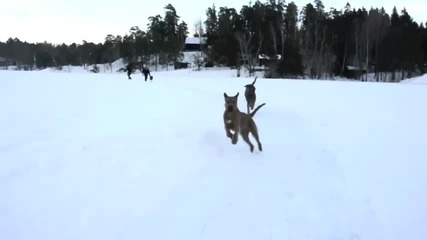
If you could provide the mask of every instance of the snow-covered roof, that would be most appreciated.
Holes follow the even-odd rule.
[[[266,54],[259,54],[259,59],[268,59],[266,60],[275,59],[279,60],[281,59],[281,55],[280,54],[276,54],[276,58],[272,57],[270,57]]]
[[[208,38],[204,37],[200,38],[201,37],[187,37],[185,40],[185,44],[206,44],[206,39]]]
[[[359,67],[350,65],[347,65],[348,70],[366,70],[366,66]]]

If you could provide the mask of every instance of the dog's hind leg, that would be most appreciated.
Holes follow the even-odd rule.
[[[251,111],[252,110],[253,110],[255,106],[255,100],[256,102],[255,98],[250,104]]]
[[[244,130],[241,132],[243,140],[250,146],[250,150],[252,153],[254,149],[254,145],[250,142],[249,136],[249,132],[248,130]]]
[[[256,125],[254,129],[253,128],[251,132],[253,136],[257,142],[259,151],[262,151],[263,147],[262,149],[262,145],[259,139],[258,129],[257,131],[256,127]]]

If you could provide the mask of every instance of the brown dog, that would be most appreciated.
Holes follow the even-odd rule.
[[[257,77],[256,77],[252,84],[249,84],[245,85],[246,90],[245,91],[245,97],[247,104],[247,112],[249,115],[250,109],[253,110],[255,105],[256,99],[256,92],[255,94],[256,89],[254,85],[256,83]]]
[[[224,93],[225,103],[225,110],[223,115],[223,119],[226,133],[227,137],[231,139],[233,145],[238,142],[238,137],[239,132],[245,142],[250,146],[250,151],[253,152],[254,146],[249,139],[249,133],[251,133],[258,143],[258,147],[259,151],[262,151],[262,145],[260,141],[257,127],[253,119],[255,114],[261,107],[265,105],[265,102],[259,106],[251,113],[246,114],[246,113],[240,111],[237,106],[239,93],[231,97]],[[234,133],[230,133],[232,129]]]

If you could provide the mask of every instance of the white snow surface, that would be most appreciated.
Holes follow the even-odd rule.
[[[419,76],[403,80],[402,82],[401,80],[401,83],[416,84],[418,84],[427,85],[427,74],[426,74]]]
[[[240,138],[237,145],[232,145],[223,128],[224,92],[233,95],[240,91],[239,106],[242,111],[246,109],[243,86],[254,79],[233,77],[234,72],[223,70],[199,71],[180,70],[154,73],[154,82],[143,82],[142,75],[136,74],[128,81],[125,74],[87,73],[83,71],[70,73],[45,71],[33,72],[0,71],[0,236],[1,240],[136,240],[147,239],[200,240],[262,240],[281,239],[308,240],[427,240],[427,86],[403,84],[263,79],[257,79],[257,104],[266,103],[254,116],[265,151],[250,153],[249,148]]]

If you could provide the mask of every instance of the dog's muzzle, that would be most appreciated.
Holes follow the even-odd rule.
[[[233,106],[227,106],[227,110],[228,112],[232,112],[234,110]]]

